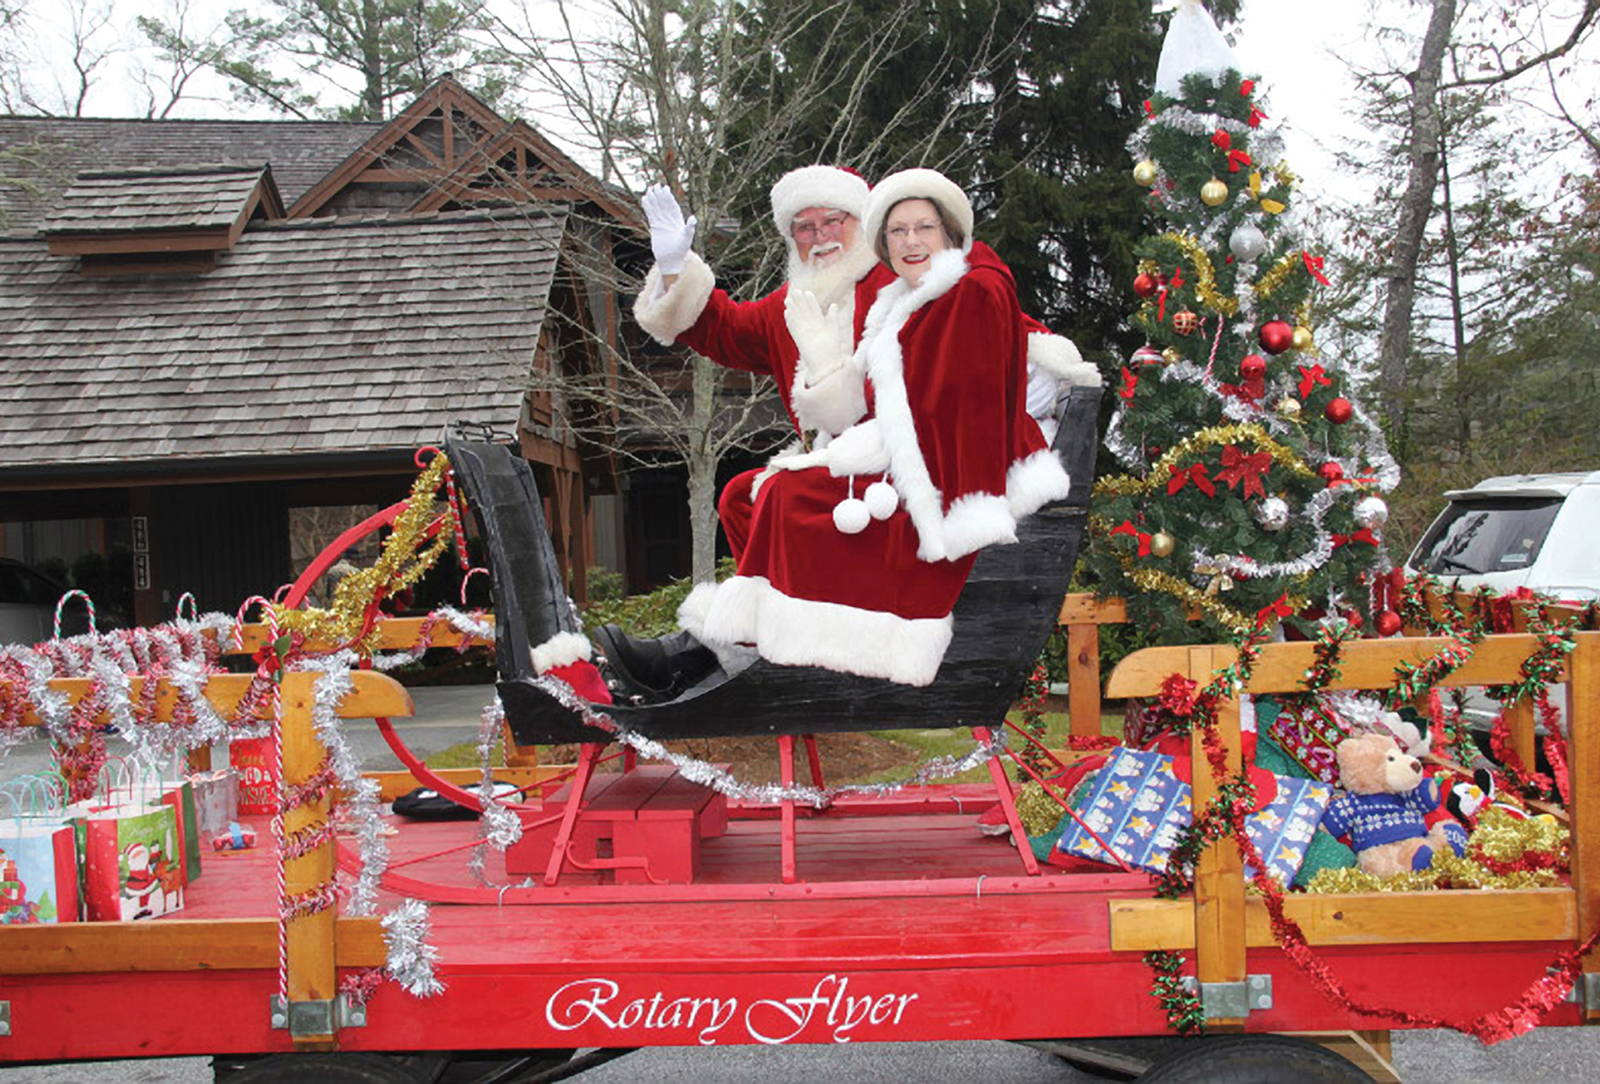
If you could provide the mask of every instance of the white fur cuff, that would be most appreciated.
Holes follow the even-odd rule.
[[[835,478],[847,475],[883,473],[889,469],[890,457],[884,441],[879,419],[873,418],[854,424],[833,438],[825,450],[830,472]]]
[[[653,266],[634,305],[634,316],[637,323],[661,345],[670,346],[701,317],[715,285],[715,275],[697,254],[689,252],[684,270],[669,289],[663,289],[659,266]]]
[[[1097,366],[1083,360],[1077,347],[1068,338],[1050,333],[1033,332],[1028,335],[1027,359],[1030,364],[1052,374],[1069,386],[1099,387],[1104,383]]]
[[[590,643],[581,633],[561,632],[531,649],[532,662],[536,673],[543,674],[553,668],[567,665],[577,661],[590,658],[593,653]]]
[[[866,410],[864,381],[861,373],[849,365],[841,365],[813,385],[807,382],[801,373],[797,372],[792,395],[795,410],[803,427],[830,433],[841,433],[862,417]]]
[[[1046,504],[1067,497],[1071,487],[1070,477],[1055,453],[1047,448],[1013,464],[1008,471],[1006,499],[1012,515],[1019,520]]]

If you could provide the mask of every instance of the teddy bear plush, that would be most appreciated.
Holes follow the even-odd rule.
[[[1332,802],[1322,823],[1335,838],[1349,836],[1362,870],[1380,876],[1427,869],[1437,851],[1448,849],[1459,856],[1465,851],[1465,831],[1453,822],[1435,824],[1430,830],[1424,818],[1440,806],[1442,796],[1438,781],[1425,775],[1420,760],[1403,752],[1390,734],[1366,733],[1345,738],[1335,749],[1344,793]]]

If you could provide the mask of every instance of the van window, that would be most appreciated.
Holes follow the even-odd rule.
[[[1536,560],[1551,525],[1562,504],[1562,498],[1542,497],[1538,498],[1499,498],[1453,501],[1425,535],[1416,552],[1414,566],[1434,575],[1449,576],[1525,570]]]

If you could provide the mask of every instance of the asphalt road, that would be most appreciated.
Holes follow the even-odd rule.
[[[641,1084],[687,1080],[718,1084],[758,1080],[765,1084],[814,1084],[818,1081],[893,1081],[897,1084],[941,1084],[954,1080],[982,1080],[989,1084],[1071,1084],[1099,1079],[1074,1071],[1038,1050],[1001,1042],[946,1043],[776,1047],[658,1048],[632,1054],[590,1071],[580,1079],[598,1084]],[[1459,1034],[1440,1031],[1395,1032],[1393,1061],[1407,1084],[1575,1084],[1600,1079],[1600,1029],[1543,1029],[1489,1048]],[[0,1068],[0,1084],[101,1084],[210,1084],[211,1074],[205,1057]],[[396,722],[410,748],[422,756],[477,738],[479,712],[490,695],[486,686],[413,690],[417,716]],[[347,723],[347,739],[366,770],[377,770],[400,766],[371,721]],[[27,741],[15,746],[0,764],[0,778],[8,779],[49,766],[49,749],[45,742]],[[1441,977],[1441,981],[1473,981],[1469,976]]]

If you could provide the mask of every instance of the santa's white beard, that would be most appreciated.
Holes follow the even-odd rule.
[[[867,274],[878,261],[870,245],[859,239],[856,244],[831,261],[821,266],[811,262],[801,263],[794,242],[789,242],[789,286],[791,290],[801,289],[808,290],[816,296],[825,311],[829,305],[853,302],[855,284]]]

